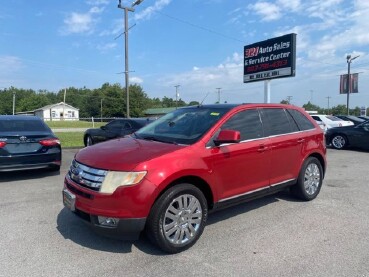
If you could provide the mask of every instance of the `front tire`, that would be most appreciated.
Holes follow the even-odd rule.
[[[91,136],[89,135],[87,135],[85,139],[85,146],[90,146],[94,144]]]
[[[338,135],[334,135],[331,140],[331,145],[332,143],[333,148],[341,150],[347,146],[348,142],[347,138],[343,135],[337,134]]]
[[[161,195],[154,204],[148,218],[146,231],[150,240],[164,251],[170,253],[177,253],[187,249],[193,245],[198,240],[202,233],[206,223],[208,212],[207,202],[205,197],[201,191],[196,187],[190,184],[180,184],[170,188]]]
[[[323,179],[323,170],[322,166],[320,162],[317,158],[313,157],[308,157],[310,158],[306,159],[300,171],[297,183],[291,188],[294,195],[303,200],[308,201],[315,199],[319,193],[322,185]]]

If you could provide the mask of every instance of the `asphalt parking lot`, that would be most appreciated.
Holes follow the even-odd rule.
[[[63,207],[61,193],[64,176],[76,150],[68,149],[63,151],[63,164],[60,174],[41,171],[29,171],[13,173],[0,173],[0,276],[179,276],[369,276],[369,153],[357,150],[328,150],[328,158],[329,166],[320,195],[312,202],[302,202],[290,197],[286,192],[230,208],[210,215],[205,231],[199,241],[187,251],[174,255],[164,254],[151,245],[144,236],[136,242],[125,242],[109,239],[96,235],[82,222]]]

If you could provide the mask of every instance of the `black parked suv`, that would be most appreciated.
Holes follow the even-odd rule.
[[[33,116],[0,115],[0,171],[10,171],[24,169],[31,169],[48,168],[59,172],[62,158],[60,140],[55,136],[51,130],[39,117]]]
[[[142,127],[153,121],[153,119],[147,118],[126,118],[122,119],[116,119],[111,121],[107,124],[98,128],[87,129],[84,135],[84,146],[89,146],[101,142],[108,140],[125,136],[130,134],[136,131]]]

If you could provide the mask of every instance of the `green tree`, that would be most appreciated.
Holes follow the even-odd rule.
[[[312,104],[309,100],[308,103],[303,105],[302,107],[307,111],[317,111],[319,113],[324,113],[322,108],[319,107],[319,106]]]
[[[199,105],[201,104],[197,101],[192,101],[187,105],[190,106],[194,106]]]
[[[331,114],[336,115],[342,115],[347,114],[347,109],[346,105],[338,105],[336,106],[331,108]]]

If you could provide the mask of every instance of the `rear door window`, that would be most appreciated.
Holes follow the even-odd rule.
[[[284,109],[278,108],[264,108],[262,110],[263,122],[266,124],[267,128],[267,135],[270,136],[279,135],[294,132],[296,127],[294,128],[289,119]]]

